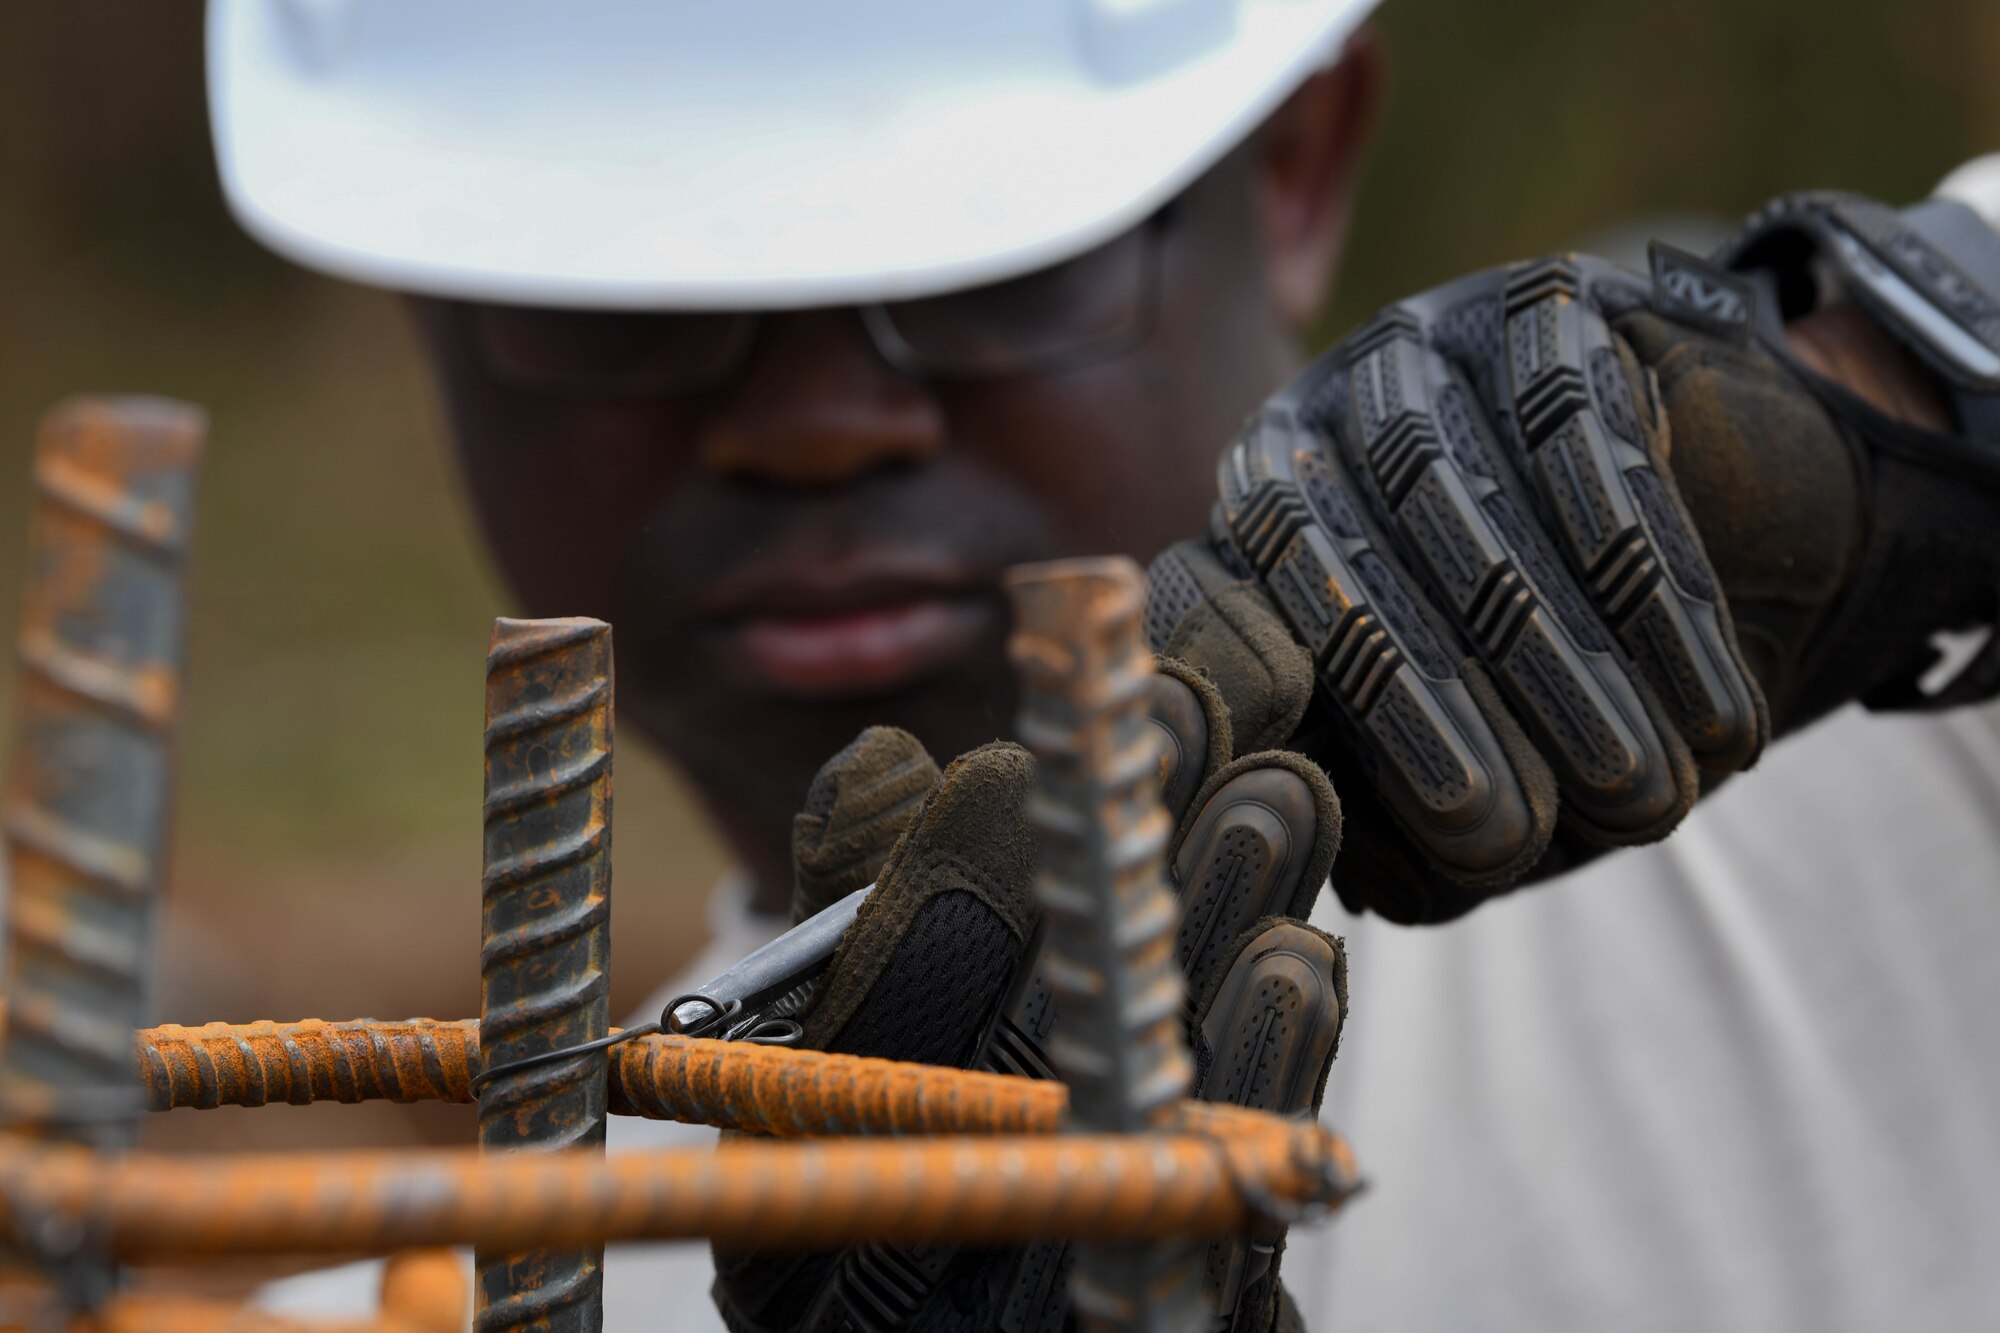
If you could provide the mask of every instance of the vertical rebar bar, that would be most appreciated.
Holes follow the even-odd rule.
[[[183,571],[206,421],[199,408],[152,398],[75,398],[53,407],[41,424],[34,474],[37,498],[19,642],[21,670],[15,732],[1,805],[7,856],[7,1029],[0,1078],[11,1098],[37,1103],[54,1121],[81,1117],[65,1136],[113,1146],[129,1136],[129,1125],[98,1122],[107,1103],[133,1087],[131,1031],[147,1022],[157,901],[164,862],[184,638]]]
[[[613,679],[610,626],[589,619],[500,620],[494,625],[487,665],[480,1049],[487,1069],[606,1036],[609,1030],[609,912],[612,781]],[[491,1080],[479,1094],[481,1148],[603,1149],[607,1109],[606,1056],[600,1051],[532,1066]],[[476,1254],[478,1333],[531,1328],[567,1333],[594,1333],[602,1327],[602,1247],[591,1251]]]
[[[1018,734],[1038,760],[1030,818],[1039,842],[1037,894],[1047,920],[1040,966],[1062,1010],[1048,1048],[1048,1057],[1070,1088],[1070,1121],[1078,1129],[1132,1133],[1165,1127],[1190,1083],[1190,1064],[1181,1029],[1182,981],[1173,955],[1177,910],[1165,884],[1163,852],[1171,828],[1158,794],[1161,738],[1147,720],[1143,689],[1153,667],[1142,631],[1144,576],[1130,560],[1104,557],[1018,567],[1007,579],[1016,623],[1009,650],[1023,689]],[[1205,1320],[1197,1286],[1198,1252],[1188,1244],[1079,1244],[1071,1287],[1071,1301],[1086,1327],[1181,1333]]]

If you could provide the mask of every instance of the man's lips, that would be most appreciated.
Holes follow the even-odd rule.
[[[757,681],[781,692],[817,698],[892,690],[968,652],[995,629],[998,609],[987,599],[960,595],[925,597],[831,613],[750,616],[721,631],[723,643]]]
[[[1000,633],[1002,615],[998,589],[954,566],[906,556],[819,565],[799,564],[783,574],[770,570],[718,582],[710,587],[703,639],[725,676],[745,685],[799,697],[824,698],[880,693],[898,688],[971,652]]]

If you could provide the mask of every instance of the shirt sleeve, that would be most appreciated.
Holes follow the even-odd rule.
[[[1956,168],[1941,181],[1934,191],[1936,196],[1955,200],[1967,204],[1991,227],[2000,232],[2000,152],[1973,159]]]

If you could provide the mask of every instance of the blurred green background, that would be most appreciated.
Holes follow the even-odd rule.
[[[294,270],[248,243],[224,214],[209,157],[203,100],[200,8],[193,0],[18,2],[0,9],[0,625],[16,611],[35,419],[58,396],[81,390],[153,391],[204,403],[214,422],[197,539],[182,786],[166,944],[163,1015],[183,1020],[475,1012],[481,677],[488,619],[506,605],[468,528],[423,372],[393,299]],[[1984,0],[1890,4],[1843,0],[1394,0],[1381,13],[1396,76],[1343,279],[1323,327],[1337,332],[1382,302],[1469,268],[1574,243],[1637,216],[1738,213],[1789,187],[1836,185],[1899,200],[1924,193],[1953,163],[2000,144],[2000,5]],[[700,944],[703,901],[723,859],[670,774],[632,744],[619,753],[616,944],[619,1006],[634,1004]],[[232,1119],[236,1140],[461,1133],[444,1109]]]

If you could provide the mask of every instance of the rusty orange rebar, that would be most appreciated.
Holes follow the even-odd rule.
[[[614,1110],[647,1117],[691,1121],[782,1136],[865,1134],[1020,1134],[1052,1132],[1061,1125],[1067,1105],[1067,1090],[1059,1084],[986,1073],[745,1043],[653,1036],[614,1050],[612,1093]]]
[[[697,1038],[651,1035],[613,1049],[609,1098],[614,1113],[689,1122],[791,1138],[818,1135],[1049,1134],[1063,1127],[1068,1091],[1054,1082],[870,1058]],[[417,1020],[396,1023],[304,1021],[297,1023],[211,1024],[198,1029],[169,1025],[136,1033],[141,1080],[150,1110],[326,1100],[470,1101],[470,1074],[478,1062],[477,1021]],[[1190,1131],[1227,1136],[1261,1132],[1269,1119],[1225,1105],[1189,1101],[1178,1107],[1179,1124]]]
[[[412,1322],[388,1312],[369,1320],[306,1320],[287,1317],[240,1305],[189,1297],[120,1294],[93,1314],[78,1316],[67,1325],[68,1333],[444,1333],[439,1325]]]
[[[1150,719],[1144,693],[1154,662],[1142,628],[1145,574],[1127,557],[1072,559],[1013,567],[1005,579],[1014,625],[1008,652],[1021,688],[1015,732],[1035,757],[1035,786],[1026,813],[1039,850],[1034,885],[1046,929],[1038,964],[1060,1018],[1046,1042],[1045,1056],[1071,1091],[1070,1121],[1085,1131],[1135,1133],[1170,1125],[1190,1087],[1193,1069],[1184,1027],[1185,981],[1175,953],[1180,913],[1167,885],[1164,855],[1172,824],[1159,795],[1162,737]],[[1068,1295],[1076,1326],[1087,1333],[1173,1333],[1215,1322],[1203,1313],[1200,1252],[1182,1237],[1148,1244],[1109,1244],[1084,1232],[1076,1238]],[[1042,1273],[1061,1265],[1060,1251],[1052,1247],[1019,1261],[1009,1281],[1008,1303],[1037,1299]]]
[[[144,1017],[153,965],[151,945],[165,851],[185,619],[183,573],[205,423],[198,408],[151,397],[76,397],[57,405],[43,418],[35,463],[36,504],[19,642],[22,671],[0,809],[6,863],[5,943],[8,1013],[0,1081],[9,1095],[57,1105],[123,1089],[129,1077],[122,1055],[129,1031]],[[63,1131],[99,1143],[121,1142],[130,1132],[114,1120]]]
[[[872,1240],[900,1244],[1002,1244],[1082,1234],[1104,1240],[1218,1236],[1257,1223],[1263,1206],[1335,1206],[1354,1190],[1352,1160],[1340,1139],[1320,1127],[1239,1110],[1204,1121],[1202,1132],[901,1140],[730,1141],[718,1148],[631,1153],[612,1158],[527,1152],[480,1155],[464,1150],[188,1158],[143,1153],[104,1158],[81,1148],[0,1140],[0,1243],[26,1251],[52,1227],[120,1260],[282,1253],[337,1253],[454,1244],[513,1249],[572,1248],[614,1241],[707,1237],[731,1249],[812,1249]]]
[[[331,1022],[311,1019],[295,1023],[210,1024],[199,1027],[167,1025],[134,1033],[137,1070],[146,1105],[153,1111],[327,1101],[350,1103],[370,1100],[471,1102],[470,1082],[479,1060],[478,1020],[385,1022],[366,1020]]]
[[[673,1036],[637,1039],[611,1051],[610,1105],[619,1114],[702,1123],[789,1137],[813,1134],[1043,1133],[1060,1123],[1068,1095],[1054,1083],[824,1053]],[[470,1102],[470,1079],[479,1066],[478,1026],[475,1021],[331,1022],[309,1020],[297,1023],[211,1024],[197,1029],[166,1025],[136,1034],[136,1061],[147,1104],[151,1109],[370,1100]]]
[[[470,1286],[457,1255],[449,1250],[416,1250],[390,1255],[381,1279],[379,1308],[374,1316],[362,1319],[296,1319],[236,1303],[177,1293],[130,1290],[117,1293],[96,1310],[73,1318],[67,1325],[69,1333],[463,1333],[470,1308]],[[23,1321],[29,1327],[56,1327],[53,1316],[42,1316]],[[0,1315],[0,1328],[14,1327]]]
[[[486,665],[485,787],[482,874],[480,1044],[488,1064],[479,1089],[478,1143],[487,1150],[603,1152],[608,1120],[606,1061],[594,1052],[557,1054],[608,1036],[612,812],[613,668],[611,626],[590,618],[504,619],[494,620]],[[478,1333],[602,1333],[602,1252],[597,1249],[515,1252],[480,1247],[475,1254],[475,1327]]]

